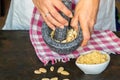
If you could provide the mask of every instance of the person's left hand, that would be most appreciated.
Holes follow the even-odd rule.
[[[71,25],[74,29],[78,30],[78,21],[80,24],[80,26],[82,30],[83,36],[83,41],[81,45],[81,46],[85,46],[90,38],[91,34],[93,30],[94,24],[96,23],[96,19],[99,5],[99,0],[80,0],[76,6],[74,16],[71,21]]]

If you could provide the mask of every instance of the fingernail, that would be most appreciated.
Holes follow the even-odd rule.
[[[73,16],[73,14],[69,14],[71,15],[68,17],[72,18]]]
[[[59,27],[63,29],[65,27],[63,25]]]
[[[52,30],[55,31],[55,28],[53,26]]]
[[[82,47],[86,46],[88,44],[86,43],[82,43],[81,46]]]
[[[86,45],[82,44],[81,47],[84,47]]]
[[[68,22],[64,24],[66,25],[64,26],[68,26]]]

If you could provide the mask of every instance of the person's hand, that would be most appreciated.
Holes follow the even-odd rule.
[[[76,6],[74,16],[72,19],[71,24],[72,27],[74,27],[74,29],[78,30],[78,21],[80,24],[80,26],[82,30],[83,34],[83,41],[81,45],[81,46],[85,46],[90,38],[92,32],[94,28],[93,28],[96,22],[96,19],[99,6],[99,0],[80,0]]]
[[[51,29],[55,30],[55,26],[56,27],[64,28],[65,24],[67,27],[68,25],[67,19],[66,21],[59,13],[58,10],[64,13],[66,16],[71,17],[72,17],[72,12],[60,1],[62,0],[33,0],[34,5],[35,5],[43,18],[46,23]]]

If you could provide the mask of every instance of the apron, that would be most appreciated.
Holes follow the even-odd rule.
[[[21,0],[23,1],[19,0],[11,0],[11,3],[8,15],[6,21],[5,26],[4,24],[3,30],[29,30],[30,26],[30,22],[32,17],[32,14],[34,6],[32,2],[32,0]],[[98,13],[97,17],[97,21],[94,27],[95,30],[107,30],[116,31],[115,20],[115,0],[100,0],[100,4]],[[75,2],[76,4],[78,0],[75,0]]]
[[[97,20],[95,26],[94,25],[94,30],[107,30],[116,31],[115,17],[115,0],[100,0],[99,9],[97,17]],[[75,0],[75,3],[79,2],[77,1],[79,0]]]
[[[11,0],[11,2],[8,14],[5,24],[3,28],[3,30],[28,30],[30,27],[30,23],[31,19],[34,6],[32,0],[21,0],[23,1],[19,0]]]

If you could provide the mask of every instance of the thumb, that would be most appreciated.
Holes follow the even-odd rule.
[[[70,25],[77,31],[78,29],[78,17],[76,16],[74,16],[71,21]]]

